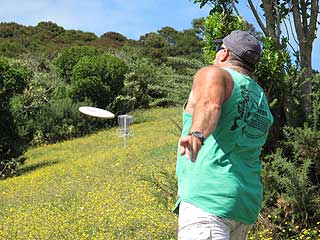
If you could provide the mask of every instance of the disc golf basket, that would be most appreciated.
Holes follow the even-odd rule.
[[[132,122],[132,115],[119,115],[118,118],[118,122],[119,126],[117,130],[117,133],[119,137],[123,137],[124,144],[124,148],[126,148],[127,144],[127,137],[129,137],[133,136],[132,129],[131,131],[130,126]]]

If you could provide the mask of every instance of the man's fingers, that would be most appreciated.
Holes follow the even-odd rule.
[[[184,146],[180,146],[180,155],[184,155],[186,152],[186,148]]]
[[[182,155],[186,154],[186,156],[189,160],[192,154],[192,150],[189,145],[184,146],[182,145],[181,144],[180,150],[180,154]]]
[[[187,146],[186,149],[187,154],[186,154],[188,159],[191,159],[193,154],[191,153],[193,152],[191,148],[189,147],[191,146]]]
[[[185,139],[181,139],[180,142],[180,154],[183,155],[186,153],[187,141],[186,143]]]
[[[192,160],[194,162],[196,161],[198,153],[201,147],[201,144],[199,139],[194,139],[192,142],[192,146],[193,152],[191,161]]]
[[[200,140],[194,139],[194,137],[192,136],[188,136],[183,138],[180,140],[180,154],[183,155],[185,154],[188,159],[194,162],[195,162],[198,154],[198,152],[201,147],[201,145]],[[200,142],[200,146],[199,144]]]
[[[196,143],[194,143],[193,145],[193,149],[192,160],[191,158],[192,162],[195,162],[197,157],[198,151],[198,149]]]
[[[185,137],[180,140],[180,154],[182,155],[186,154],[186,156],[189,160],[190,158],[190,157],[192,150],[192,145],[190,143],[190,139],[191,141],[190,137]]]

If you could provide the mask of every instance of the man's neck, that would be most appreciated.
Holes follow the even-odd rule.
[[[250,77],[251,78],[253,77],[253,73],[248,70],[241,67],[229,64],[224,67],[227,67],[242,74]]]

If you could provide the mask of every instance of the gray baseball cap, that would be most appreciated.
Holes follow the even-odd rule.
[[[238,30],[234,30],[222,40],[223,43],[227,49],[228,49],[245,62],[253,66],[259,61],[261,53],[261,47],[257,39],[246,31]]]

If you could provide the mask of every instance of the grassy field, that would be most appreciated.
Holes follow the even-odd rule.
[[[149,183],[140,180],[141,176],[164,170],[172,173],[175,167],[176,147],[179,136],[179,129],[171,119],[180,124],[180,109],[175,108],[134,112],[133,137],[128,140],[128,147],[123,149],[123,140],[117,136],[115,129],[106,130],[86,137],[31,149],[25,154],[28,159],[21,168],[18,176],[0,181],[0,239],[176,239],[177,219],[176,215],[159,203],[151,193]]]
[[[174,200],[170,200],[167,208],[159,203],[159,199],[153,194],[157,189],[148,182],[140,180],[146,176],[159,176],[159,172],[167,172],[174,176],[176,156],[176,148],[180,132],[179,127],[175,124],[181,125],[181,108],[160,109],[162,108],[133,112],[134,123],[132,127],[134,136],[128,139],[127,148],[123,148],[123,140],[117,136],[116,129],[105,130],[86,137],[31,149],[25,154],[28,159],[19,171],[18,176],[0,181],[0,240],[39,239],[66,239],[70,240],[89,239],[105,239],[109,240],[136,239],[140,240],[147,239],[176,239],[177,233],[177,216],[172,211]],[[301,232],[289,238],[273,238],[271,229],[262,228],[249,234],[249,240],[296,239],[313,239],[320,240],[318,227],[311,229],[302,229]],[[291,229],[283,229],[290,235]],[[163,186],[168,183],[164,179]],[[164,178],[157,178],[160,182]]]

